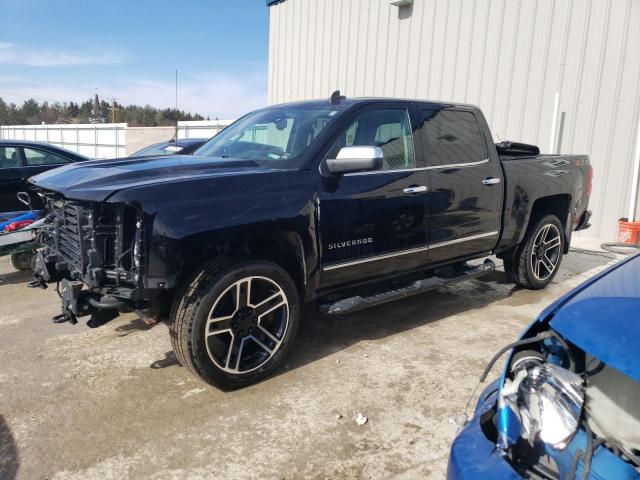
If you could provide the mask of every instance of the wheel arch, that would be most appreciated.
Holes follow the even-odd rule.
[[[500,259],[513,259],[525,238],[529,230],[539,219],[548,214],[552,214],[558,217],[563,228],[564,238],[564,254],[568,253],[570,245],[571,235],[571,224],[570,219],[572,198],[570,194],[557,194],[537,198],[532,204],[528,218],[525,224],[519,233],[517,244],[508,250],[497,254]]]
[[[176,284],[180,284],[205,262],[216,256],[226,256],[232,258],[244,258],[248,257],[260,260],[270,261],[280,266],[291,275],[303,299],[307,283],[307,272],[304,242],[298,232],[286,229],[267,231],[256,230],[239,235],[231,235],[226,238],[219,238],[212,241],[192,246],[182,252],[183,261],[179,276]]]

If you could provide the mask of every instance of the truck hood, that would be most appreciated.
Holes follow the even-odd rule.
[[[73,164],[44,172],[29,179],[32,184],[41,188],[58,192],[70,199],[94,201],[104,201],[115,192],[125,189],[158,183],[182,181],[190,179],[237,175],[269,171],[252,161],[200,156],[174,155],[173,156],[145,157],[129,159],[100,160]]]
[[[640,312],[640,255],[636,255],[615,265],[569,294],[550,307],[549,316],[541,315],[542,321],[547,321],[554,330],[581,349],[628,376],[636,381],[640,382]]]

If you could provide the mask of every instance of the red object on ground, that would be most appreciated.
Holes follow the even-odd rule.
[[[628,222],[626,218],[623,218],[618,220],[618,243],[626,245],[631,245],[635,246],[640,244],[640,222]]]
[[[35,221],[31,220],[25,220],[23,221],[19,221],[13,222],[6,226],[4,230],[6,232],[11,232],[19,230],[29,225]]]

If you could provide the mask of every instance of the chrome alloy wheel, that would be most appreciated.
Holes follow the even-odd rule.
[[[554,272],[557,266],[561,256],[560,247],[561,249],[561,233],[555,225],[551,224],[546,224],[536,235],[530,257],[531,267],[534,277],[538,280],[543,281],[549,278]]]
[[[283,289],[275,282],[267,277],[252,276],[240,279],[228,287],[215,301],[208,315],[205,327],[205,344],[210,359],[221,369],[229,373],[242,374],[258,369],[271,359],[280,348],[285,337],[289,323],[289,304]]]

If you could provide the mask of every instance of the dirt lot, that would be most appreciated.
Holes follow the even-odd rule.
[[[612,256],[576,251],[566,257],[555,283],[544,291],[533,292],[514,288],[501,273],[345,317],[333,318],[308,312],[288,364],[274,377],[242,391],[222,392],[200,382],[178,365],[172,353],[166,325],[147,326],[130,313],[94,331],[83,325],[53,325],[49,319],[60,311],[55,291],[29,290],[24,285],[30,275],[13,271],[6,258],[0,259],[0,479],[89,478],[103,479],[138,478],[443,478],[450,444],[456,430],[450,418],[460,414],[487,360],[500,347],[512,340],[548,303],[612,261]],[[353,418],[360,412],[370,420],[360,427]]]

